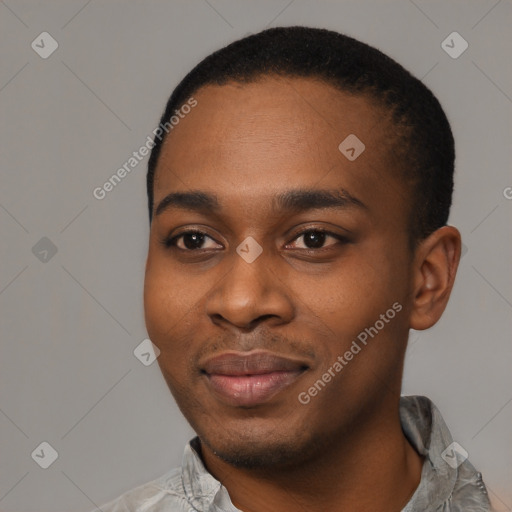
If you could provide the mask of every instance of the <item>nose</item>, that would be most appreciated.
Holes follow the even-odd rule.
[[[291,298],[290,291],[285,282],[285,276],[279,276],[277,272],[271,265],[269,261],[271,257],[263,254],[250,264],[234,252],[227,263],[231,267],[211,291],[206,304],[206,312],[214,323],[226,327],[234,327],[246,331],[252,330],[264,321],[268,325],[278,325],[290,322],[294,314],[294,308]]]

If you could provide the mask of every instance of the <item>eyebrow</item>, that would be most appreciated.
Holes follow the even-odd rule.
[[[341,209],[354,208],[369,209],[364,203],[343,189],[330,190],[324,189],[313,190],[309,189],[294,189],[277,194],[272,200],[273,209],[292,213],[306,210],[330,208]],[[173,192],[164,197],[156,207],[155,217],[172,208],[209,213],[217,213],[223,210],[216,194],[194,190],[185,192]]]

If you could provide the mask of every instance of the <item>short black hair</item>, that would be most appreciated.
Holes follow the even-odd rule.
[[[344,92],[365,95],[383,107],[391,116],[395,142],[393,151],[399,156],[403,177],[411,186],[410,207],[410,236],[415,243],[447,223],[452,199],[455,151],[453,137],[448,120],[438,100],[424,84],[391,58],[375,48],[346,35],[331,30],[298,26],[270,28],[236,41],[206,57],[185,76],[172,93],[161,118],[161,125],[168,123],[173,114],[201,87],[207,85],[223,85],[230,82],[249,83],[266,76],[313,78],[334,86]],[[150,222],[152,218],[154,176],[164,137],[154,141],[148,164],[147,187]]]

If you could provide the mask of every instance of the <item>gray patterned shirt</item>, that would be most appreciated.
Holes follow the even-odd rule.
[[[478,512],[491,511],[487,492],[481,476],[467,459],[467,454],[461,446],[453,442],[451,435],[438,409],[428,398],[421,396],[403,396],[400,400],[400,416],[402,428],[409,441],[421,455],[425,456],[420,483],[410,500],[401,512]],[[157,479],[137,487],[101,507],[102,512],[240,512],[231,502],[227,489],[206,470],[199,455],[199,442],[196,436],[185,447],[181,468],[175,468]]]

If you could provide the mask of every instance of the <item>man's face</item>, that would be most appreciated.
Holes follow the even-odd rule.
[[[209,451],[234,464],[257,466],[296,463],[314,455],[390,409],[397,400],[408,329],[408,306],[412,255],[409,250],[407,191],[400,181],[389,143],[391,128],[383,113],[364,97],[345,94],[313,79],[265,79],[254,83],[204,87],[195,94],[197,105],[166,138],[157,167],[154,194],[155,211],[151,227],[145,284],[145,313],[149,338],[160,348],[159,366],[180,408]],[[352,162],[337,147],[352,133],[365,144],[365,150]],[[316,200],[314,193],[322,190],[342,198],[338,205]],[[196,191],[216,199],[215,203],[187,196]],[[391,318],[386,313],[396,302],[404,308]],[[352,343],[368,328],[366,344],[358,340],[359,352]],[[353,358],[343,357],[352,348]],[[339,371],[339,355],[345,362]]]

